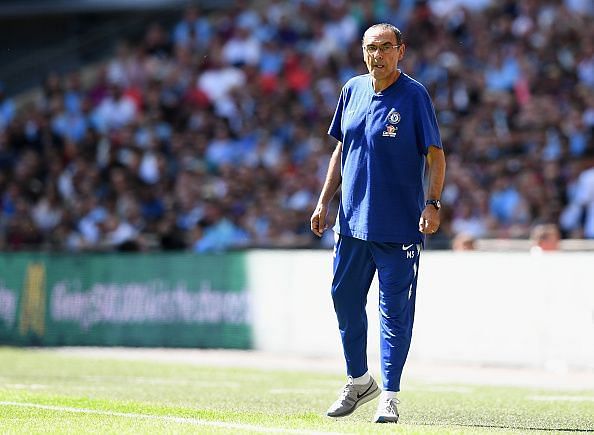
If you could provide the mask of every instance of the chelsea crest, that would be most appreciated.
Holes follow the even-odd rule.
[[[400,121],[401,117],[399,112],[391,112],[388,117],[388,122],[391,124],[398,124]]]

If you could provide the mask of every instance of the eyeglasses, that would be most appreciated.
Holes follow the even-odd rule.
[[[402,45],[400,44],[395,45],[389,44],[385,44],[380,46],[372,45],[365,45],[364,47],[365,51],[369,54],[374,54],[378,49],[381,54],[385,53],[394,48],[398,48]]]

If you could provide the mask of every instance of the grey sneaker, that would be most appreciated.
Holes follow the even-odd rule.
[[[356,410],[358,406],[368,402],[379,396],[380,390],[375,380],[371,376],[369,383],[362,385],[355,385],[351,376],[341,392],[339,398],[331,406],[326,413],[330,417],[341,417],[349,415]]]
[[[379,402],[375,416],[373,421],[376,423],[397,423],[399,418],[398,410],[397,409],[397,404],[400,402],[395,398],[382,398]]]

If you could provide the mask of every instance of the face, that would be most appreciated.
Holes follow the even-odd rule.
[[[396,35],[391,30],[379,28],[374,28],[367,31],[364,36],[363,41],[363,54],[366,65],[372,77],[377,81],[396,79],[398,62],[403,58],[405,49],[404,43],[397,47]],[[376,50],[370,53],[367,49],[369,46],[376,47]]]

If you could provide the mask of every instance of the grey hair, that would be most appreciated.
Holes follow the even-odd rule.
[[[398,28],[391,24],[387,23],[378,23],[380,24],[375,24],[369,27],[364,33],[364,35],[370,30],[380,28],[384,30],[392,31],[395,35],[396,39],[396,43],[399,45],[403,43],[402,33]],[[364,38],[363,36],[362,43]]]

